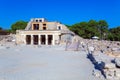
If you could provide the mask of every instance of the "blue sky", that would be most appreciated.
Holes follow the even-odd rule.
[[[63,23],[64,24],[73,25],[71,24],[77,23],[83,21],[88,21],[92,19],[97,20],[95,21],[102,20],[106,20],[108,23],[110,28],[111,27],[115,27],[120,26],[120,0],[0,0],[0,26],[4,28],[5,29],[9,29],[11,25],[17,21],[21,20],[28,21],[32,18],[44,17],[45,18],[49,21],[59,21]]]

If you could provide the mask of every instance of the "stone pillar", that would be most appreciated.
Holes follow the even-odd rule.
[[[33,45],[33,34],[31,34],[31,45]]]
[[[48,35],[46,33],[45,37],[46,39],[45,43],[46,41],[46,45],[48,45]]]
[[[39,40],[38,38],[39,42],[38,40],[39,45],[41,45],[41,35],[38,35]]]
[[[55,35],[53,33],[52,37],[53,35],[52,45],[55,45]]]
[[[26,43],[26,35],[22,35],[24,36],[24,40],[23,41],[25,45]]]

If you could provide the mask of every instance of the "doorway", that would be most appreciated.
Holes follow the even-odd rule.
[[[26,43],[27,45],[31,44],[31,35],[26,35]]]
[[[48,35],[48,45],[51,45],[52,43],[53,36],[52,35]]]
[[[33,35],[33,41],[34,45],[38,45],[38,35]]]
[[[46,40],[45,35],[41,35],[41,44],[44,45],[46,44]]]

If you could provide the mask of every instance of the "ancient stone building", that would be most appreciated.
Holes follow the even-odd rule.
[[[65,25],[58,22],[50,22],[43,18],[33,18],[35,19],[31,19],[28,23],[25,29],[26,30],[17,30],[16,33],[16,43],[19,44],[35,45],[53,45],[65,43],[67,40],[71,40],[71,39],[74,35],[74,33],[69,30]]]

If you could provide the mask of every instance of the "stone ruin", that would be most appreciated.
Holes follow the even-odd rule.
[[[104,77],[105,78],[108,80],[120,80],[120,42],[108,41],[101,41],[87,40],[86,43],[87,41],[86,47],[87,45],[88,57],[94,65],[96,70],[94,72],[95,74],[97,69],[98,70],[99,70]],[[98,76],[98,74],[100,78],[100,74],[99,73],[96,75],[94,76]]]
[[[71,50],[76,51],[83,50],[87,52],[88,53],[87,56],[94,65],[95,69],[93,71],[93,75],[102,79],[104,78],[108,80],[120,80],[120,42],[114,41],[109,41],[101,40],[103,41],[97,40],[84,39],[77,36],[75,36],[72,41],[73,42],[68,42],[66,45],[66,50]]]
[[[15,45],[15,34],[11,34],[9,35],[0,35],[0,44],[1,46],[6,45]]]

